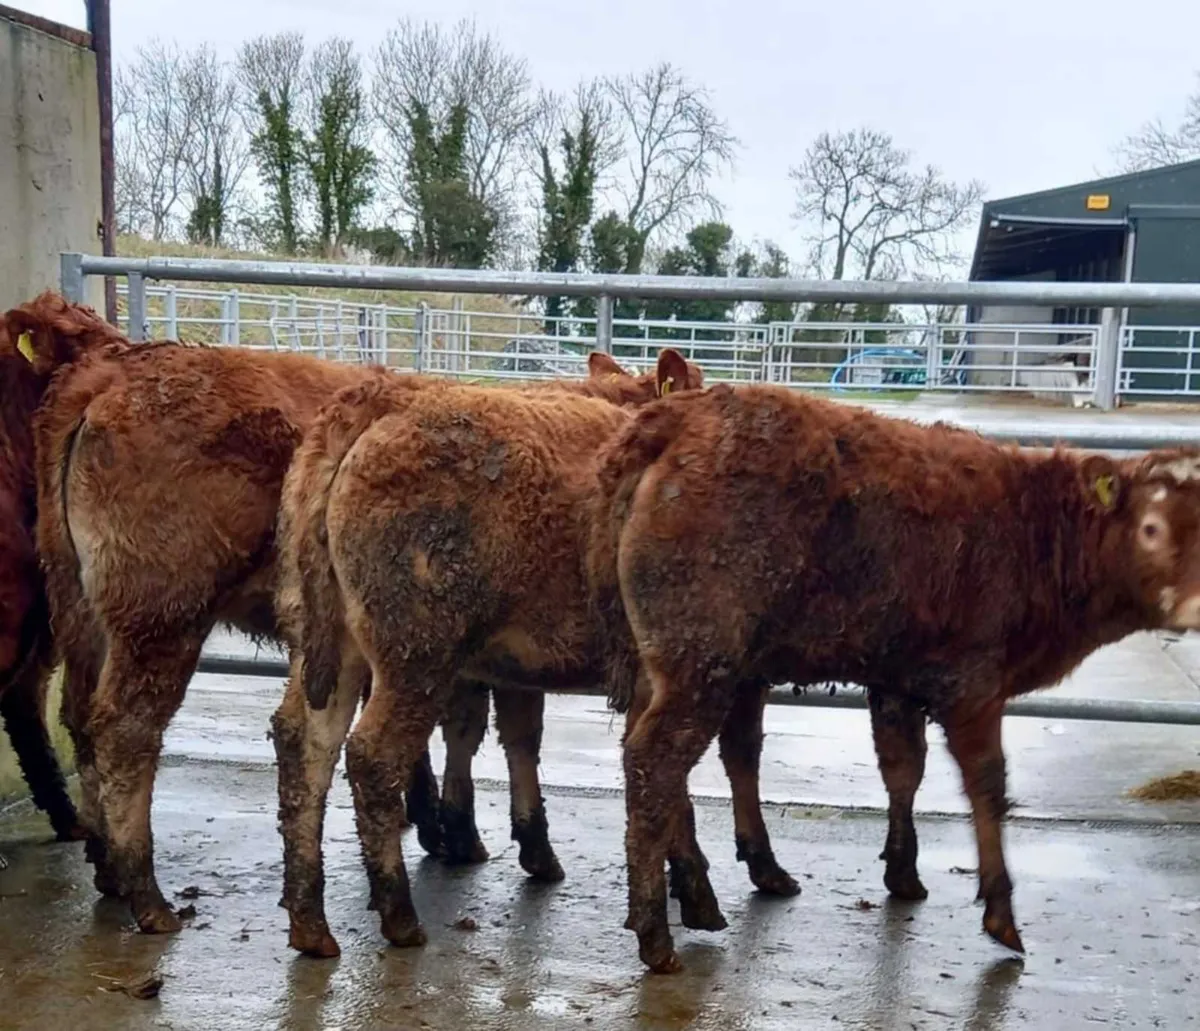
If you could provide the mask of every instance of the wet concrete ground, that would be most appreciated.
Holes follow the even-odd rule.
[[[1017,809],[1007,837],[1017,916],[1029,953],[1021,963],[983,936],[974,895],[975,848],[956,779],[936,734],[920,803],[921,869],[931,897],[920,905],[889,905],[881,884],[882,798],[865,712],[771,708],[763,767],[769,824],[780,860],[803,882],[803,894],[792,901],[758,898],[734,858],[726,783],[712,754],[693,775],[699,833],[730,928],[716,935],[682,929],[672,903],[672,928],[687,970],[672,979],[645,975],[624,920],[623,813],[617,757],[618,731],[598,699],[558,698],[549,706],[543,767],[551,834],[568,875],[560,886],[534,886],[523,877],[507,835],[508,803],[500,750],[490,736],[477,763],[479,826],[494,858],[477,868],[446,870],[406,842],[416,902],[431,940],[422,950],[386,948],[367,902],[346,781],[337,779],[326,830],[328,908],[344,954],[333,963],[299,959],[286,948],[286,915],[278,906],[281,848],[275,827],[274,770],[264,728],[281,689],[276,681],[198,676],[169,737],[154,811],[159,877],[167,894],[199,888],[195,919],[176,937],[151,938],[134,933],[125,907],[95,897],[80,846],[51,844],[44,819],[26,810],[0,817],[0,848],[12,863],[0,876],[0,1028],[455,1028],[972,1028],[1182,1028],[1196,1025],[1200,979],[1200,805],[1141,805],[1120,796],[1149,777],[1200,765],[1196,729],[1011,720],[1004,727]],[[1190,640],[1167,650],[1147,636],[1095,656],[1062,690],[1080,694],[1195,699],[1196,654]],[[107,989],[155,969],[165,979],[159,998],[141,1001]],[[460,915],[473,917],[477,931],[453,927]]]

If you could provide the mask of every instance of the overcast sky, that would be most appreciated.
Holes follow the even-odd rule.
[[[340,33],[368,53],[398,16],[450,21],[469,16],[527,60],[535,82],[566,90],[582,77],[637,71],[666,59],[709,86],[715,106],[742,141],[736,173],[718,187],[728,220],[742,239],[773,238],[799,258],[806,249],[791,216],[793,204],[787,173],[816,133],[867,124],[891,132],[899,144],[958,179],[979,178],[992,198],[1063,185],[1110,171],[1112,144],[1146,119],[1159,114],[1174,124],[1200,69],[1200,4],[1194,0],[829,0],[505,0],[412,0],[406,3],[356,0],[112,0],[114,48],[118,62],[151,37],[173,38],[186,45],[207,41],[228,56],[249,36],[287,29],[302,30],[310,40]],[[85,27],[83,0],[7,0],[11,4],[64,23]]]

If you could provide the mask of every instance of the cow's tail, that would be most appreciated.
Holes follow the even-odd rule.
[[[645,472],[664,452],[680,431],[684,413],[680,398],[666,402],[655,403],[639,411],[606,450],[601,460],[590,529],[587,562],[593,616],[601,629],[606,665],[606,687],[609,705],[618,712],[626,712],[632,700],[638,672],[637,650],[625,608],[619,568],[619,550],[635,492]]]
[[[419,381],[383,371],[363,384],[344,389],[322,410],[297,449],[283,485],[278,528],[279,548],[279,579],[277,603],[282,630],[294,653],[301,657],[305,694],[312,709],[324,709],[337,684],[342,662],[342,642],[346,631],[342,595],[331,556],[326,521],[329,500],[341,465],[356,441],[376,420],[401,408]]]

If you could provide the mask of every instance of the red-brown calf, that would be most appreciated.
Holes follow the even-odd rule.
[[[772,388],[719,388],[662,400],[639,412],[606,455],[589,561],[593,588],[614,645],[609,678],[615,701],[629,706],[624,748],[628,819],[629,928],[637,932],[643,962],[661,972],[679,967],[667,926],[663,861],[687,834],[687,774],[720,729],[724,753],[732,712],[751,724],[760,718],[760,682],[848,680],[870,690],[875,724],[890,731],[880,764],[893,801],[907,796],[910,820],[893,824],[885,854],[900,872],[916,854],[910,803],[923,767],[925,714],[943,725],[973,810],[986,932],[1020,951],[1001,839],[1006,800],[1001,718],[1007,698],[1057,683],[1091,652],[1132,632],[1159,627],[1200,629],[1200,451],[1169,451],[1123,461],[1065,451],[1028,454],[961,431],[922,427]],[[738,835],[769,849],[753,796],[733,785]]]
[[[44,567],[56,647],[65,663],[63,718],[72,735],[82,788],[82,813],[98,890],[130,898],[140,927],[151,932],[180,926],[155,882],[151,852],[150,801],[162,733],[182,699],[204,639],[218,621],[265,638],[277,635],[273,605],[274,530],[280,483],[301,430],[336,389],[369,375],[368,370],[305,357],[165,343],[133,345],[91,310],[48,292],[6,314],[10,333],[29,333],[38,371],[52,377],[34,424],[37,441],[37,545]]]
[[[280,819],[285,848],[285,892],[292,947],[317,956],[338,954],[323,910],[322,820],[329,781],[354,711],[364,666],[372,672],[371,694],[347,743],[347,763],[371,892],[386,938],[401,946],[425,941],[409,893],[391,785],[405,783],[433,727],[455,713],[463,684],[491,686],[511,770],[514,825],[523,865],[534,874],[558,865],[548,844],[536,770],[542,690],[601,682],[603,649],[589,610],[584,563],[589,492],[594,488],[594,458],[604,440],[630,419],[627,407],[651,400],[668,380],[679,389],[701,386],[701,374],[675,351],[663,351],[654,377],[600,379],[566,391],[516,392],[451,385],[402,397],[365,388],[347,391],[321,415],[300,446],[284,487],[280,521],[281,573],[279,609],[300,666],[273,721],[280,782]],[[534,730],[526,739],[513,740],[512,728]]]
[[[32,338],[23,338],[20,325],[0,317],[0,713],[35,803],[47,813],[59,840],[69,840],[83,835],[50,742],[45,717],[46,690],[53,652],[43,580],[35,548],[35,495],[33,419],[53,372],[53,355],[43,362],[34,351]],[[67,362],[76,355],[73,349],[57,357]]]

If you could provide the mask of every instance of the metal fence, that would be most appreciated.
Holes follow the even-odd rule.
[[[66,297],[82,300],[85,275],[124,275],[129,334],[137,339],[161,326],[165,336],[181,336],[181,299],[224,306],[218,314],[195,314],[192,323],[209,326],[224,343],[313,351],[325,356],[463,376],[562,375],[593,346],[633,361],[648,360],[668,341],[703,362],[713,377],[840,390],[850,387],[971,388],[971,374],[993,374],[1002,388],[1036,387],[1022,375],[1059,375],[1052,386],[1111,409],[1121,381],[1137,375],[1135,335],[1146,329],[1122,325],[1124,307],[1200,305],[1200,284],[948,283],[868,283],[536,274],[174,259],[122,259],[63,254],[62,289]],[[1100,326],[864,325],[793,323],[767,325],[624,322],[613,317],[614,297],[879,303],[1075,305],[1102,308]],[[342,304],[265,295],[148,289],[145,279],[418,290],[518,296],[583,296],[596,298],[596,318],[553,327],[520,312],[470,312],[457,303],[449,310]],[[1007,711],[1012,715],[1200,725],[1200,703],[1043,698],[1014,700]],[[1110,426],[1081,431],[1081,422],[1049,431],[1009,425],[991,426],[991,435],[1027,443],[1030,435],[1118,449],[1149,448],[1193,434],[1192,425]],[[861,691],[799,692],[776,689],[771,701],[846,707],[865,705]],[[208,655],[201,662],[202,671],[283,674],[280,661]],[[1183,345],[1185,389],[1199,388],[1192,376],[1196,329],[1163,328],[1173,354]],[[1061,358],[1065,333],[1072,362],[1045,360]],[[837,353],[836,362],[812,358],[824,350]],[[988,362],[987,352],[1007,354],[1005,362]],[[972,348],[985,353],[982,360],[966,361]],[[1040,335],[1054,333],[1053,349]]]
[[[709,378],[743,382],[768,382],[833,392],[1026,392],[1082,403],[1092,396],[1099,329],[1091,325],[990,324],[984,334],[964,323],[733,322],[613,319],[613,355],[639,365],[651,365],[659,348],[669,343],[703,366]],[[458,297],[449,308],[358,303],[247,292],[143,285],[141,325],[131,323],[128,286],[118,288],[119,314],[131,337],[193,340],[309,353],[338,360],[366,362],[461,377],[526,378],[579,374],[587,352],[597,346],[597,318],[551,318],[514,309],[467,309]]]
[[[1127,308],[1200,305],[1200,284],[1066,283],[1054,282],[920,283],[563,274],[165,258],[131,259],[62,254],[62,289],[67,296],[82,299],[85,275],[114,275],[126,278],[130,332],[138,336],[154,317],[179,328],[179,293],[174,294],[175,313],[150,314],[146,280],[504,295],[522,297],[568,296],[594,299],[596,317],[534,331],[534,318],[510,310],[507,317],[518,321],[517,332],[480,326],[480,318],[498,319],[501,313],[446,311],[392,309],[385,305],[359,306],[354,317],[354,348],[346,348],[345,320],[336,319],[332,344],[328,338],[324,304],[312,318],[279,312],[263,319],[278,339],[282,328],[296,346],[363,354],[403,367],[462,375],[530,375],[520,352],[530,350],[531,363],[546,355],[570,362],[588,345],[631,358],[671,341],[701,360],[713,377],[836,389],[1029,390],[1113,408],[1122,383],[1134,391],[1190,393],[1200,388],[1191,373],[1196,332],[1186,327],[1158,348],[1172,356],[1170,369],[1137,370],[1134,363],[1149,329],[1124,325]],[[614,318],[614,299],[699,299],[731,302],[825,302],[956,305],[1026,305],[1099,308],[1101,321],[1095,326],[932,325],[775,323],[764,328],[745,324],[630,323]],[[241,340],[243,315],[240,301],[218,321]],[[1138,371],[1161,373],[1161,382],[1138,384]]]
[[[1102,326],[1089,324],[925,322],[726,322],[613,318],[611,348],[616,356],[644,366],[652,363],[658,349],[669,343],[703,366],[711,379],[778,383],[805,389],[859,394],[968,393],[1027,394],[1079,406],[1096,401]],[[183,339],[305,352],[337,360],[370,362],[451,376],[532,378],[579,374],[586,352],[599,346],[598,318],[551,318],[515,307],[469,308],[457,297],[445,308],[319,299],[288,295],[143,284],[132,309],[143,312],[140,325],[130,320],[129,286],[118,286],[120,318],[133,338]],[[1116,397],[1200,398],[1200,326],[1120,326]]]
[[[1006,707],[1006,715],[1041,719],[1128,722],[1200,726],[1200,703],[1137,699],[1103,699],[1042,696],[1014,698]],[[769,703],[781,705],[864,709],[868,706],[863,689],[852,685],[841,684],[802,689],[785,686],[775,687],[769,694]],[[198,672],[218,675],[287,677],[288,663],[278,658],[257,657],[251,658],[205,651],[198,664]],[[571,694],[604,696],[604,689],[598,688],[572,688]]]

